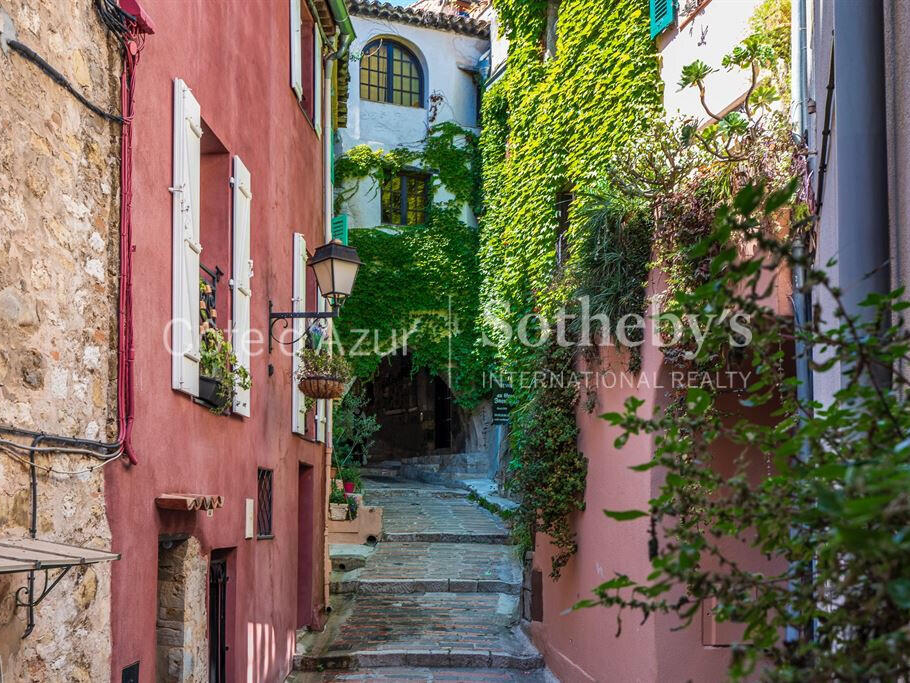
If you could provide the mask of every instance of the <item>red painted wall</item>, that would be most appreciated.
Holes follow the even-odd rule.
[[[158,538],[161,534],[188,533],[200,539],[205,553],[217,548],[234,548],[230,562],[234,608],[229,618],[228,676],[230,681],[274,681],[284,679],[293,652],[298,606],[298,557],[311,560],[313,614],[322,615],[325,487],[313,486],[312,514],[300,520],[311,525],[311,547],[298,550],[298,473],[301,462],[313,467],[313,481],[325,481],[325,448],[291,434],[291,357],[278,351],[253,356],[251,418],[216,416],[171,387],[171,363],[164,332],[171,315],[172,260],[171,251],[173,78],[183,78],[200,104],[202,116],[231,154],[238,154],[252,174],[251,248],[256,270],[252,282],[252,329],[267,331],[267,299],[274,300],[277,310],[291,310],[292,233],[303,232],[311,248],[324,242],[323,217],[322,143],[301,111],[289,83],[289,10],[287,1],[222,0],[218,2],[143,0],[144,9],[155,21],[156,33],[148,38],[139,63],[134,136],[134,276],[136,416],[133,438],[138,465],[107,467],[106,493],[114,548],[123,558],[113,566],[111,622],[113,634],[112,680],[120,680],[121,669],[139,659],[142,682],[154,681]],[[244,498],[256,498],[257,466],[274,469],[274,540],[244,540]],[[210,518],[203,513],[165,512],[156,509],[154,497],[166,491],[224,495],[226,504]],[[229,297],[219,297],[219,326],[227,327]],[[229,274],[229,250],[218,261]],[[268,376],[268,363],[274,364],[274,375]]]

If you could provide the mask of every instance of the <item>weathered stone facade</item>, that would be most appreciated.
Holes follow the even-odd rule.
[[[208,560],[201,552],[199,541],[193,537],[183,541],[162,543],[159,547],[158,578],[158,598],[156,658],[156,680],[160,683],[206,683],[209,679],[208,673],[207,622],[207,594]]]
[[[116,303],[118,267],[119,188],[119,127],[92,113],[32,63],[11,50],[0,54],[0,363],[0,424],[89,439],[115,438]],[[110,674],[110,565],[73,569],[36,609],[36,629],[23,640],[25,610],[14,610],[16,589],[25,584],[25,573],[0,576],[0,667],[6,681],[104,681]],[[16,37],[61,72],[87,98],[109,112],[119,111],[120,56],[98,17],[92,0],[52,3],[33,0],[0,0],[0,20],[15,28]],[[99,548],[111,545],[104,503],[102,470],[75,476],[38,473],[38,537]],[[28,533],[30,506],[27,467],[0,450],[0,536],[23,537]],[[51,455],[38,457],[38,463],[65,471],[82,470],[99,462],[88,457]],[[39,591],[44,576],[37,576]]]

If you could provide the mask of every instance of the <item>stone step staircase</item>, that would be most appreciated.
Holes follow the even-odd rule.
[[[369,464],[362,471],[363,476],[402,479],[432,483],[449,486],[459,486],[462,481],[467,480],[484,478],[490,475],[490,465],[488,453],[478,451],[447,454],[437,454]]]
[[[468,499],[468,492],[420,482],[365,480],[365,502],[383,507],[383,538],[376,546],[331,546],[331,614],[324,632],[299,632],[293,673],[288,680],[296,683],[376,678],[387,680],[553,681],[541,657],[517,624],[521,584],[521,567],[502,520]]]

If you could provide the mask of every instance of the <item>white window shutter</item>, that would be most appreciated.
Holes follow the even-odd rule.
[[[306,429],[306,406],[305,397],[298,387],[296,376],[299,365],[298,352],[304,345],[303,334],[309,321],[302,319],[293,319],[293,331],[294,337],[292,366],[293,370],[292,389],[292,431],[300,435],[305,435]],[[293,292],[292,311],[297,312],[304,312],[306,307],[307,254],[305,236],[296,232],[293,237]]]
[[[200,147],[202,133],[200,107],[190,90],[181,79],[174,79],[173,181],[172,247],[173,255],[172,310],[172,388],[198,397],[199,389],[200,336],[199,291],[200,269]]]
[[[251,256],[251,174],[237,155],[233,157],[233,231],[232,278],[233,282],[232,297],[232,345],[238,364],[250,371],[250,322],[251,300],[251,279],[253,275],[253,262]],[[250,416],[250,390],[235,387],[232,412],[245,416]]]
[[[322,38],[318,27],[314,27],[314,122],[317,135],[321,134],[322,122],[323,118],[322,105],[323,72],[322,53]]]
[[[328,400],[324,399],[317,399],[315,409],[316,440],[324,443],[326,440],[326,433]],[[325,312],[325,300],[317,286],[317,311],[321,312]],[[331,320],[329,320],[325,330],[327,334],[331,334]],[[324,352],[330,352],[332,349],[324,349]]]
[[[302,63],[302,25],[301,0],[289,0],[290,4],[290,74],[291,86],[299,100],[303,97]]]

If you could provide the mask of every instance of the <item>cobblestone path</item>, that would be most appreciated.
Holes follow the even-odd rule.
[[[502,520],[471,502],[463,492],[415,482],[366,481],[365,503],[383,506],[383,538],[373,550],[360,546],[335,546],[332,550],[332,610],[325,632],[300,632],[294,674],[287,680],[296,683],[331,681],[399,681],[532,682],[556,680],[543,669],[543,660],[517,625],[522,571]]]

